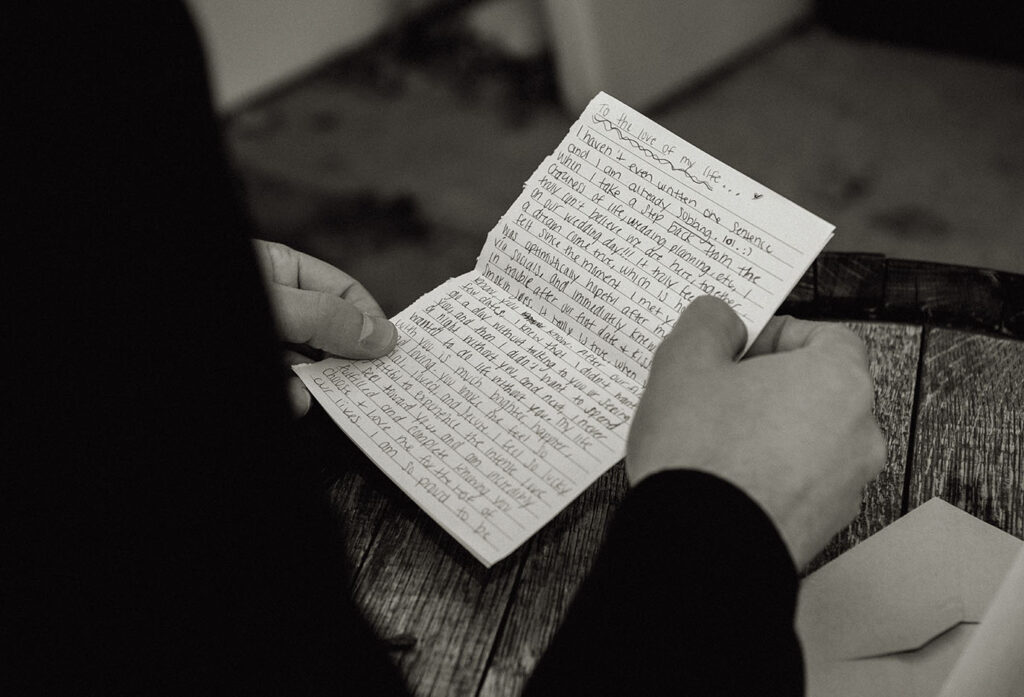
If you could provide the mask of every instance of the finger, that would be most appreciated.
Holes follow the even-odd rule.
[[[866,467],[866,483],[874,479],[884,467],[888,458],[887,442],[883,433],[874,418],[871,418],[868,426],[869,432],[867,439],[868,444],[865,450],[864,460]]]
[[[823,322],[809,334],[806,343],[806,347],[817,349],[837,357],[843,357],[863,368],[866,373],[869,367],[869,359],[866,345],[860,337],[848,328],[839,323],[829,322]]]
[[[321,358],[317,359],[303,354],[298,351],[292,350],[283,350],[283,356],[285,365],[290,366],[300,365],[312,362],[315,360],[322,360],[322,353],[320,354]]]
[[[318,291],[346,299],[364,313],[376,317],[386,317],[379,305],[369,292],[354,278],[331,264],[312,256],[295,250],[282,244],[256,240],[254,244],[264,275],[268,282],[306,290]]]
[[[300,380],[296,377],[292,377],[287,380],[287,390],[289,403],[293,414],[295,418],[300,418],[305,415],[309,411],[311,404],[311,395]]]
[[[752,345],[746,356],[751,357],[773,353],[791,351],[808,347],[818,347],[824,349],[845,352],[861,357],[865,356],[863,342],[853,332],[839,324],[801,320],[786,315],[771,318]]]
[[[342,297],[353,304],[364,313],[373,317],[386,318],[387,317],[377,302],[369,292],[357,281],[353,279],[352,283],[344,293],[342,293]]]
[[[278,327],[282,340],[311,346],[341,357],[352,358],[375,358],[386,354],[392,350],[397,340],[397,330],[386,318],[364,314],[349,301],[327,293],[300,289],[275,284],[269,287]]]
[[[772,317],[750,347],[746,355],[748,357],[791,350],[802,347],[805,343],[807,336],[815,323],[797,319],[787,315]]]
[[[746,340],[746,327],[735,312],[722,300],[709,296],[702,296],[691,302],[681,314],[672,331],[662,344],[669,346],[672,351],[681,351],[697,362],[714,362],[731,361],[744,347]]]

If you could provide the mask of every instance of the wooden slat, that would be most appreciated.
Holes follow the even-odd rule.
[[[813,303],[816,298],[816,264],[811,264],[807,271],[801,278],[787,297],[786,302],[794,306],[800,306],[803,304]]]
[[[905,317],[910,321],[991,332],[1005,331],[1004,321],[1009,301],[1021,299],[1007,297],[1007,283],[1012,283],[1014,274],[958,266],[892,259],[888,261],[887,268],[885,310],[888,315],[895,318]]]
[[[391,486],[384,476],[331,420],[315,402],[310,413],[297,424],[300,451],[297,455],[324,468],[324,473],[328,480],[328,500],[340,529],[347,558],[352,569],[358,570],[375,535],[382,517],[386,499],[380,492],[383,487]]]
[[[405,636],[415,642],[409,649],[393,654],[414,695],[475,695],[504,615],[524,553],[520,551],[490,569],[486,569],[392,485],[382,522],[356,581],[354,591],[356,600],[378,635],[386,640]]]
[[[550,524],[532,541],[508,617],[486,675],[480,694],[501,697],[519,694],[561,622],[579,585],[591,567],[614,509],[625,493],[627,486],[624,468],[620,463],[603,476]]]
[[[361,567],[382,520],[386,507],[386,499],[379,494],[375,485],[380,475],[374,470],[374,465],[363,457],[364,461],[354,464],[343,472],[329,489],[329,500],[343,533],[346,556],[355,575]]]
[[[1017,537],[1024,538],[1024,342],[933,328],[926,336],[923,370],[917,409],[917,423],[909,501],[911,509],[936,495]]]
[[[908,325],[860,323],[845,323],[864,340],[868,348],[871,374],[875,385],[875,415],[887,441],[887,461],[882,473],[866,488],[861,514],[832,540],[823,552],[809,566],[807,571],[814,570],[900,517],[908,450],[911,418],[922,328]]]
[[[1019,339],[1024,339],[1024,275],[1004,273],[1000,275],[1004,297],[1002,324],[1005,329],[1004,333],[1008,336]]]
[[[822,254],[783,304],[780,313],[813,319],[834,320],[878,321],[918,324],[994,334],[1024,340],[1024,275],[1001,271],[927,262],[892,259],[876,254],[826,252]]]
[[[844,254],[818,258],[815,263],[817,299],[821,306],[841,317],[852,311],[859,314],[875,312],[883,303],[885,290],[886,260],[883,255],[873,254]]]

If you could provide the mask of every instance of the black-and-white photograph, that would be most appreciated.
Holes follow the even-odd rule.
[[[158,0],[25,6],[7,15],[6,167],[4,332],[9,351],[0,626],[8,644],[0,679],[3,695],[344,695],[442,697],[585,696],[1024,697],[1024,4],[1003,0]]]

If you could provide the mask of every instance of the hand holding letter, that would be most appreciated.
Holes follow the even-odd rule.
[[[292,249],[282,244],[256,240],[254,246],[267,286],[272,310],[282,341],[302,345],[341,357],[371,359],[388,354],[396,345],[397,333],[375,300],[358,281],[328,263]],[[310,395],[296,377],[289,379],[289,394],[294,410],[299,415],[305,414],[310,404]],[[308,362],[308,358],[295,351],[285,351],[285,360],[291,365]]]
[[[655,355],[647,388],[633,420],[627,448],[627,472],[632,485],[659,470],[681,468],[703,470],[733,483],[758,502],[776,524],[798,567],[802,567],[858,512],[862,488],[883,467],[886,446],[872,414],[873,393],[864,346],[854,334],[841,326],[782,317],[772,318],[743,361],[734,360],[746,340],[744,325],[725,303],[706,296],[689,305]]]

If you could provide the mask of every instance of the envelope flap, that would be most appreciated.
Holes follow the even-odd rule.
[[[1019,540],[936,498],[926,503],[803,580],[796,621],[809,663],[821,659],[853,659],[916,650],[961,621],[978,621],[1020,544]]]
[[[954,507],[950,507],[956,516],[955,529],[957,533],[956,546],[950,546],[949,555],[956,555],[959,566],[958,570],[964,607],[965,620],[980,622],[988,606],[1021,548],[1021,540],[997,528]]]

